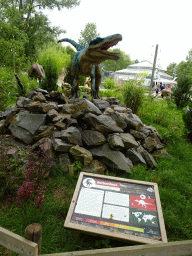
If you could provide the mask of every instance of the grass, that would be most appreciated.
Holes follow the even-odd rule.
[[[188,240],[192,239],[192,187],[191,183],[192,177],[192,144],[186,139],[184,125],[182,118],[182,110],[178,110],[174,104],[170,102],[154,100],[150,102],[147,101],[139,111],[138,115],[146,125],[152,125],[157,129],[164,139],[163,145],[170,155],[170,157],[157,157],[158,164],[155,170],[147,169],[141,165],[133,168],[131,174],[124,173],[121,177],[138,180],[153,182],[158,184],[168,241]],[[80,234],[63,228],[63,226],[78,177],[78,173],[73,176],[63,172],[61,168],[57,167],[56,169],[52,169],[49,179],[50,183],[46,192],[46,199],[40,211],[28,203],[22,206],[10,201],[4,202],[0,207],[0,226],[1,226],[24,237],[24,231],[27,225],[34,223],[39,223],[43,226],[42,254],[94,249],[124,246],[128,245],[127,243],[114,240],[108,238],[96,237],[90,235]],[[16,255],[8,251],[4,248],[0,247],[0,255]],[[118,175],[109,171],[107,173],[113,177]]]

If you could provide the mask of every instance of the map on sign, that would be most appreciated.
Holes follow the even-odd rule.
[[[90,227],[99,228],[103,230],[116,231],[123,234],[128,234],[145,238],[149,238],[159,240],[161,240],[161,234],[158,214],[155,196],[154,186],[140,184],[136,183],[124,182],[116,180],[112,180],[105,178],[101,178],[102,175],[96,175],[92,177],[84,175],[81,182],[74,209],[70,218],[70,223],[73,223]]]

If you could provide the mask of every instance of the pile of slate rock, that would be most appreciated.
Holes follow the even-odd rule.
[[[42,150],[50,157],[59,161],[66,170],[75,161],[81,161],[84,167],[84,171],[99,173],[103,174],[105,170],[130,173],[133,166],[140,164],[145,165],[150,168],[155,168],[156,162],[153,155],[167,154],[162,145],[162,138],[154,127],[144,125],[138,116],[132,113],[132,110],[123,105],[114,97],[98,99],[70,99],[62,93],[54,91],[50,92],[37,88],[28,93],[27,97],[19,97],[15,106],[7,108],[5,112],[0,112],[0,133],[7,134],[15,138],[16,143],[9,150],[9,154],[17,155],[20,144],[30,146],[32,150]]]

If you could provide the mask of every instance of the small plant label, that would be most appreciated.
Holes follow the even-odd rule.
[[[166,234],[157,185],[156,183],[145,182],[101,175],[81,172],[70,207],[64,226],[68,228],[76,229],[81,231],[95,233],[107,236],[116,237],[126,240],[130,240],[142,243],[150,243],[167,242]]]

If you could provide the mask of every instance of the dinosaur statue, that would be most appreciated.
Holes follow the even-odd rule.
[[[68,38],[63,38],[57,42],[69,42],[75,47],[77,51],[72,61],[72,65],[71,69],[73,80],[73,84],[71,89],[71,93],[70,97],[79,98],[79,76],[82,75],[87,77],[91,76],[92,92],[92,98],[99,98],[99,87],[101,80],[101,62],[109,59],[114,60],[118,60],[120,57],[118,53],[114,53],[107,50],[112,46],[116,45],[120,41],[122,40],[122,36],[119,34],[113,34],[115,35],[108,36],[104,38],[97,37],[97,38],[92,40],[87,46],[83,46]]]
[[[38,78],[40,82],[42,78],[45,78],[45,73],[43,67],[37,63],[34,63],[31,67],[28,73],[28,74],[29,77],[33,77],[37,79]]]

